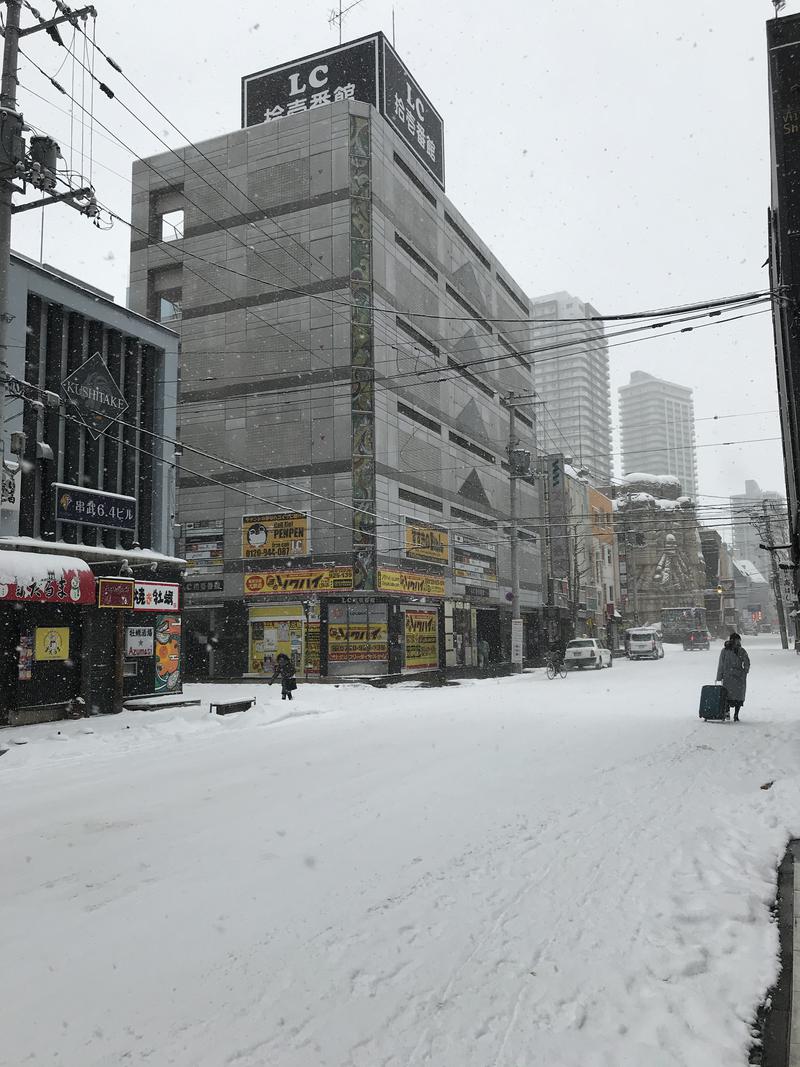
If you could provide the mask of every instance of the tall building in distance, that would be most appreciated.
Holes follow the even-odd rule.
[[[670,475],[679,478],[684,496],[695,499],[697,492],[697,471],[693,392],[691,388],[663,380],[641,371],[634,371],[628,384],[619,388],[619,404],[623,473],[643,472],[656,475]]]
[[[603,324],[594,320],[599,314],[594,307],[563,291],[534,299],[531,303],[535,322],[533,363],[536,391],[541,402],[538,411],[539,444],[543,452],[554,451],[568,453],[576,467],[586,470],[594,484],[609,485],[612,476],[610,382],[607,344]]]
[[[764,578],[769,579],[771,572],[770,554],[759,547],[764,541],[764,523],[765,509],[769,518],[773,541],[777,544],[785,544],[788,538],[788,515],[786,498],[777,491],[763,491],[755,480],[747,479],[744,493],[730,496],[733,537],[733,555],[736,560],[748,560],[754,564]]]

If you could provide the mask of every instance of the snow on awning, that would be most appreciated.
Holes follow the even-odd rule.
[[[0,550],[0,602],[15,601],[19,602],[76,605],[95,603],[95,578],[87,562],[75,557],[39,553]]]

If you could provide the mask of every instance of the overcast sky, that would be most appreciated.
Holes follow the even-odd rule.
[[[676,0],[652,6],[637,0],[493,0],[408,0],[394,6],[397,50],[444,118],[447,193],[530,296],[565,288],[610,315],[766,289],[766,215],[769,199],[769,149],[765,22],[774,9],[766,0]],[[331,1],[213,3],[209,0],[148,0],[137,6],[98,0],[97,41],[164,112],[195,141],[233,130],[240,124],[240,76],[336,44],[339,33],[328,25]],[[615,419],[617,387],[637,368],[695,387],[700,486],[704,502],[742,490],[745,478],[785,491],[779,440],[719,447],[719,442],[779,437],[771,316],[764,313],[738,322],[610,349]],[[44,259],[123,298],[127,281],[129,232],[124,225],[102,233],[67,207],[55,207],[45,214]],[[20,69],[20,101],[27,121],[57,137],[76,172],[90,139],[64,110],[70,106],[23,58]],[[131,156],[98,131],[93,138],[94,181],[100,201],[129,218]],[[114,102],[95,92],[95,114],[141,156],[163,148]],[[363,0],[345,18],[345,41],[381,29],[392,39],[391,0]],[[104,62],[97,73],[172,146],[182,141]],[[41,216],[37,211],[14,219],[14,248],[39,258]],[[48,72],[55,73],[66,54],[40,33],[23,46]],[[64,87],[72,86],[71,60],[57,75]],[[800,0],[786,4],[786,14],[800,12]]]

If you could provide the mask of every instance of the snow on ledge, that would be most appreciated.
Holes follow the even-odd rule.
[[[46,553],[56,554],[60,557],[67,555],[75,556],[79,553],[81,562],[99,562],[104,559],[119,560],[126,559],[130,562],[159,563],[181,567],[185,566],[186,561],[178,557],[169,556],[146,549],[117,549],[58,541],[43,540],[19,536],[21,537],[0,537],[0,550],[10,548],[28,550],[29,554]]]

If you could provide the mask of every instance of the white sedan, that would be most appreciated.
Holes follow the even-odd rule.
[[[567,668],[571,670],[588,668],[601,669],[605,666],[612,667],[612,656],[610,650],[601,642],[595,639],[582,638],[570,641],[566,648],[564,661]]]

